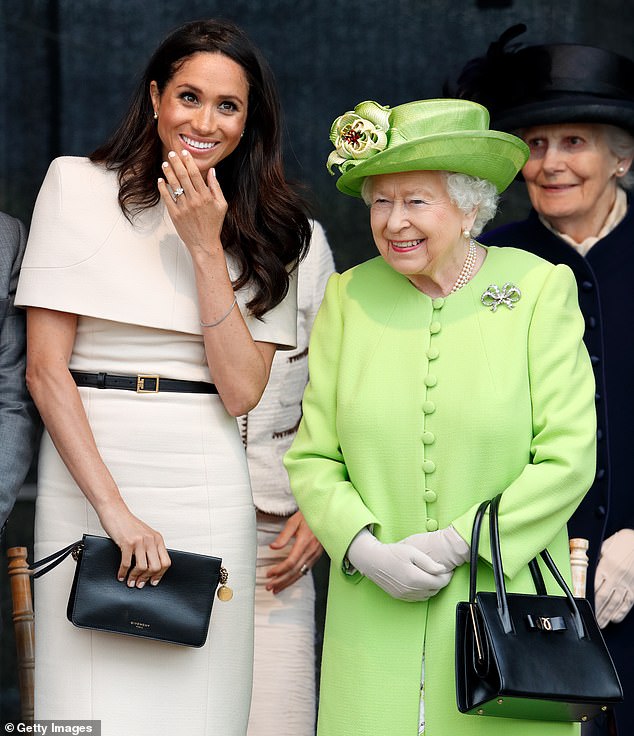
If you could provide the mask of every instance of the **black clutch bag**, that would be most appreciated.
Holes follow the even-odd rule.
[[[507,594],[500,552],[498,522],[498,508],[501,495],[492,501],[486,501],[479,508],[474,521],[471,544],[470,601],[457,604],[456,621],[456,689],[458,710],[465,714],[548,721],[587,721],[624,699],[620,682],[589,603],[586,599],[574,598],[547,550],[541,552],[541,558],[563,591],[563,596],[548,596],[536,558],[529,563],[537,594]],[[476,592],[477,560],[481,524],[489,503],[491,554],[496,592]]]
[[[129,587],[116,579],[121,557],[121,551],[110,538],[85,534],[81,540],[32,565],[33,570],[50,563],[32,576],[37,577],[47,572],[71,554],[77,563],[67,608],[67,618],[78,627],[140,637],[194,647],[203,647],[207,637],[214,596],[217,589],[220,600],[230,600],[232,593],[226,585],[227,572],[221,565],[221,559],[216,557],[170,549],[171,565],[157,586],[147,584],[143,588]]]

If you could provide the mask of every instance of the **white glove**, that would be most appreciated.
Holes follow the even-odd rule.
[[[620,623],[630,611],[634,602],[634,529],[621,529],[603,542],[595,576],[595,604],[597,621],[600,627],[604,628],[610,623]]]
[[[399,543],[410,545],[429,556],[433,560],[443,566],[444,572],[451,572],[470,558],[470,547],[451,525],[443,529],[432,532],[414,534],[404,539]]]
[[[443,566],[433,561],[429,556],[409,545],[401,543],[383,544],[365,527],[355,537],[348,548],[347,557],[350,563],[360,572],[394,598],[407,601],[422,601],[430,598],[449,583],[453,573],[445,571]]]

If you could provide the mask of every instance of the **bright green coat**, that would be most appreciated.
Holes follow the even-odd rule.
[[[456,708],[454,674],[454,623],[456,603],[468,598],[468,564],[457,569],[449,585],[427,603],[397,601],[358,573],[351,576],[343,572],[344,556],[351,540],[367,524],[383,542],[394,542],[414,533],[452,525],[469,541],[474,512],[481,501],[503,491],[500,515],[503,560],[510,591],[532,591],[527,561],[547,545],[563,571],[569,573],[566,522],[593,480],[595,451],[594,383],[590,363],[582,341],[583,327],[573,275],[566,266],[555,266],[521,250],[491,248],[481,269],[466,287],[444,299],[430,299],[378,257],[331,279],[314,327],[309,352],[310,383],[304,395],[302,425],[285,461],[300,508],[332,559],[320,692],[319,736],[417,736],[421,660],[425,652],[425,692],[426,736],[511,736],[564,736],[578,733],[578,726],[461,715]],[[492,283],[501,288],[508,282],[520,288],[522,296],[512,309],[502,302],[495,312],[481,303],[481,295]],[[493,589],[487,549],[479,567],[479,587]]]

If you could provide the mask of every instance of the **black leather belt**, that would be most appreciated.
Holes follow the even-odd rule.
[[[218,390],[214,384],[206,382],[163,378],[154,374],[140,374],[131,376],[103,373],[91,373],[76,371],[70,371],[77,386],[104,389],[116,389],[133,391],[144,394],[166,392],[217,394]]]

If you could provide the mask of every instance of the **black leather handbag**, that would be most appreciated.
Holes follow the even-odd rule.
[[[129,587],[116,579],[122,553],[110,538],[85,534],[81,540],[31,565],[30,570],[39,570],[33,574],[34,578],[46,573],[71,554],[77,563],[67,608],[67,617],[75,626],[157,640],[194,647],[203,647],[207,637],[214,596],[217,588],[220,600],[228,600],[232,597],[231,590],[225,585],[228,576],[218,557],[168,549],[171,565],[157,586]]]
[[[537,594],[506,593],[499,541],[498,510],[501,495],[492,501],[485,501],[479,508],[474,521],[471,544],[469,601],[457,604],[456,621],[456,689],[458,710],[465,714],[548,721],[587,721],[623,699],[622,687],[588,601],[573,596],[547,550],[541,552],[541,558],[563,591],[563,596],[548,596],[536,557],[529,564]],[[489,503],[491,555],[496,592],[476,592],[478,549],[481,524]]]

